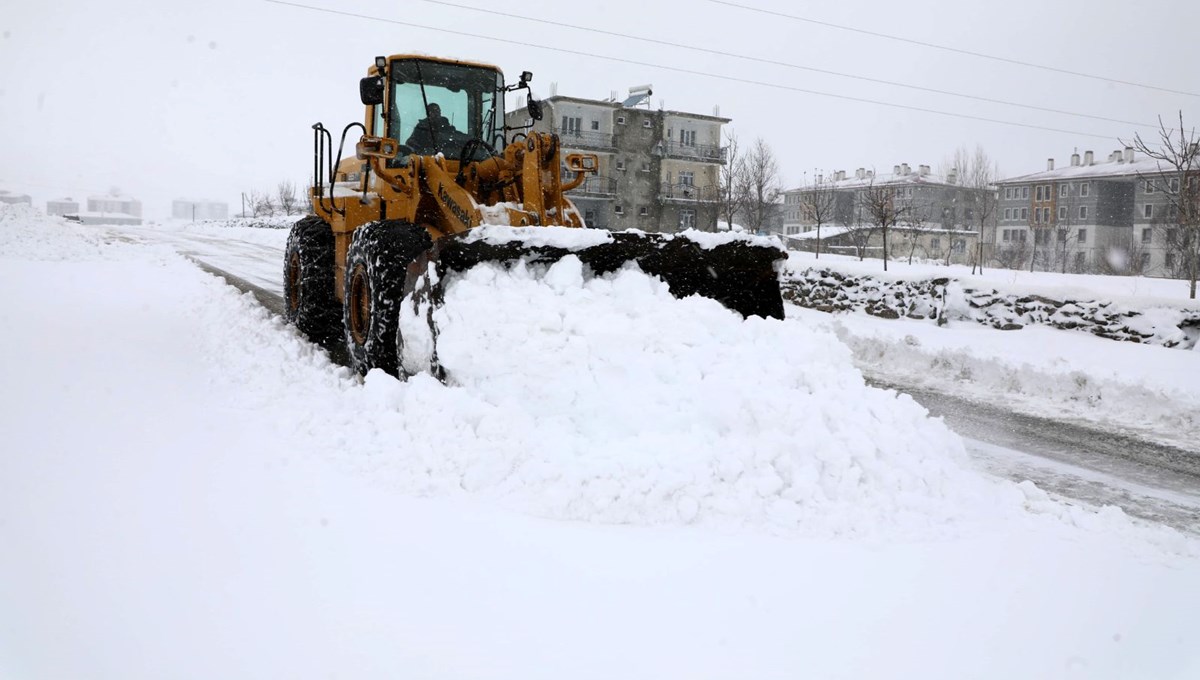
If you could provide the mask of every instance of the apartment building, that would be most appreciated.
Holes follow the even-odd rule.
[[[791,247],[808,250],[816,249],[816,221],[811,207],[815,192],[828,192],[832,215],[825,217],[821,237],[823,251],[856,252],[855,242],[862,243],[862,234],[874,229],[873,218],[868,207],[867,191],[887,190],[900,221],[889,235],[888,246],[893,256],[909,252],[920,258],[967,262],[976,252],[979,236],[977,213],[982,199],[994,202],[994,198],[982,196],[984,192],[959,185],[956,171],[952,170],[944,176],[934,175],[928,165],[911,166],[903,163],[893,166],[892,174],[876,174],[874,170],[859,167],[851,178],[845,171],[837,171],[830,176],[818,175],[812,183],[784,192],[783,235]],[[883,245],[881,233],[869,233],[867,253],[880,257]]]
[[[14,205],[21,204],[32,205],[32,197],[26,194],[17,194],[6,190],[0,189],[0,203],[10,204]]]
[[[70,215],[78,215],[80,211],[80,203],[72,198],[68,197],[47,201],[46,213],[49,215],[63,216]]]
[[[1133,148],[1113,151],[1103,162],[1096,162],[1093,151],[1072,154],[1067,167],[1056,168],[1054,158],[1047,159],[1047,170],[999,181],[998,223],[993,256],[1004,266],[1031,266],[1036,269],[1069,272],[1134,273],[1169,277],[1180,263],[1170,244],[1175,237],[1171,223],[1178,218],[1170,196],[1178,194],[1180,178],[1165,174],[1155,160],[1136,157]]]
[[[650,86],[631,89],[626,100],[599,100],[553,95],[543,100],[544,120],[533,122],[532,130],[558,134],[565,153],[578,152],[595,153],[599,160],[598,172],[568,194],[590,227],[617,230],[635,228],[650,232],[671,232],[691,228],[715,231],[718,216],[719,170],[726,159],[726,149],[721,146],[722,126],[730,122],[730,118],[649,108]],[[508,126],[517,127],[530,123],[525,106],[505,115]],[[573,177],[564,169],[564,178]]]
[[[222,220],[228,218],[228,204],[224,202],[208,200],[176,199],[172,203],[172,217],[176,219],[183,219],[195,221],[200,220]]]
[[[138,225],[142,223],[142,204],[138,199],[114,192],[110,194],[91,196],[86,199],[86,210],[79,213],[80,219],[84,224],[123,224]]]

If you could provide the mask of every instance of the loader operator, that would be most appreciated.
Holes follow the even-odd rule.
[[[465,135],[454,127],[441,113],[440,105],[436,103],[430,103],[427,107],[427,117],[418,122],[406,143],[416,154],[431,155],[441,152],[453,156],[457,156],[457,151],[465,141]]]

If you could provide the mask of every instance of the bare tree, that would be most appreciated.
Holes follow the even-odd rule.
[[[943,175],[964,189],[964,222],[978,229],[977,253],[972,268],[973,275],[977,264],[981,275],[983,271],[985,237],[989,226],[993,227],[992,231],[994,241],[994,228],[998,199],[998,193],[995,183],[1000,177],[999,165],[987,153],[978,143],[972,151],[965,146],[960,146],[944,164]]]
[[[745,159],[744,176],[746,197],[744,209],[748,222],[747,228],[756,233],[761,232],[767,224],[782,192],[782,184],[778,162],[770,146],[761,137],[756,139]]]
[[[275,213],[276,207],[270,192],[261,192],[253,190],[248,193],[249,208],[252,216],[257,217],[269,216]]]
[[[874,181],[874,172],[870,172],[868,176],[868,186],[863,195],[864,205],[868,217],[873,225],[881,232],[883,248],[882,254],[883,258],[884,271],[887,271],[889,254],[888,249],[888,242],[889,230],[901,220],[907,218],[909,209],[904,203],[896,201],[894,188],[890,186],[875,186]]]
[[[900,234],[902,241],[908,246],[908,264],[912,264],[915,252],[920,242],[921,237],[926,234],[931,216],[932,205],[925,203],[920,203],[909,195],[900,201],[905,218],[896,225],[897,230]]]
[[[295,182],[288,180],[280,182],[277,187],[276,196],[278,206],[286,215],[290,216],[298,211],[299,202],[296,193]]]
[[[1158,172],[1147,177],[1138,176],[1141,180],[1155,183],[1156,189],[1162,190],[1172,212],[1177,215],[1177,234],[1175,246],[1181,256],[1189,284],[1189,297],[1194,300],[1197,296],[1197,279],[1200,272],[1200,175],[1200,144],[1197,140],[1195,129],[1188,130],[1184,124],[1181,110],[1178,115],[1179,123],[1177,128],[1168,128],[1160,117],[1159,138],[1157,145],[1148,143],[1136,132],[1131,146],[1141,153],[1156,161]]]
[[[741,212],[746,203],[745,160],[740,150],[738,137],[734,131],[728,129],[725,133],[727,153],[725,164],[720,167],[719,174],[719,187],[718,210],[719,214],[724,217],[728,226],[732,230],[735,216]]]
[[[836,197],[832,180],[827,181],[823,173],[815,176],[813,185],[801,194],[801,209],[807,221],[814,223],[816,228],[816,244],[815,257],[819,259],[821,244],[821,229],[823,225],[832,223],[835,218]]]

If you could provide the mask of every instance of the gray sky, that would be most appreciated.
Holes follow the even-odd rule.
[[[513,78],[523,69],[535,72],[534,93],[545,97],[553,81],[562,95],[602,98],[646,82],[654,84],[653,106],[710,114],[717,104],[744,142],[760,136],[773,145],[789,185],[801,183],[811,171],[874,167],[884,173],[900,162],[937,166],[958,145],[982,143],[1009,176],[1041,170],[1050,155],[1063,164],[1074,147],[1104,157],[1139,127],[969,100],[479,13],[413,0],[388,2],[296,0],[303,4],[515,40],[516,45],[248,0],[89,2],[19,2],[0,17],[0,188],[31,194],[39,207],[52,198],[100,193],[115,186],[142,199],[148,217],[166,216],[175,197],[227,200],[236,212],[241,190],[269,189],[284,178],[306,183],[312,166],[311,124],[319,120],[332,128],[363,118],[356,85],[375,55],[413,51],[495,63]],[[1011,65],[747,11],[702,0],[626,1],[581,4],[530,0],[502,6],[511,13],[692,45],[777,61],[1038,106],[1151,124],[1182,109],[1188,124],[1200,123],[1200,97],[1174,94]],[[1193,33],[1200,20],[1200,3],[1193,0],[1094,1],[1011,0],[1007,3],[737,0],[743,4],[908,38],[1183,91],[1200,92],[1200,45]],[[540,49],[536,45],[586,52],[705,73],[1060,129],[1054,132],[968,120]],[[460,5],[486,6],[483,0],[453,0]]]

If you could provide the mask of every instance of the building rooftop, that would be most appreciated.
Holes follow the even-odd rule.
[[[996,184],[1029,183],[1044,181],[1054,181],[1090,178],[1123,177],[1160,174],[1171,169],[1160,166],[1158,161],[1148,158],[1136,158],[1132,149],[1127,149],[1124,153],[1114,152],[1103,162],[1087,162],[1091,152],[1086,152],[1081,161],[1078,153],[1072,155],[1072,164],[1062,167],[999,180]]]
[[[895,186],[906,185],[957,186],[956,178],[933,174],[927,166],[919,166],[915,169],[908,168],[907,164],[895,166],[893,173],[875,174],[873,170],[858,169],[852,177],[845,177],[845,171],[838,171],[829,176],[822,176],[823,186],[837,190],[859,188],[865,188],[869,186]],[[817,179],[810,183],[794,188],[788,191],[801,191],[810,190],[815,186]]]

